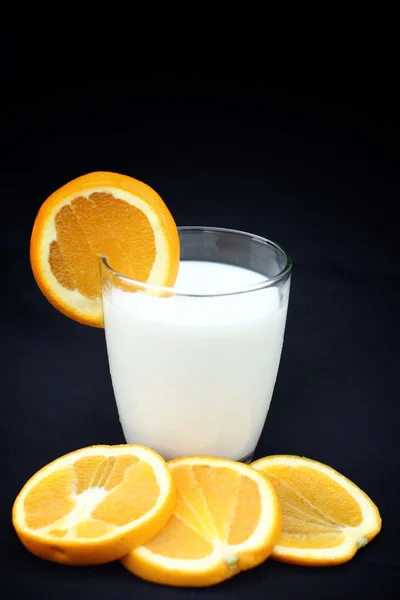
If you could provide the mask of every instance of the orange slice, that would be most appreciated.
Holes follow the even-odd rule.
[[[346,562],[354,556],[358,549],[364,546],[378,534],[381,528],[381,518],[377,507],[367,495],[355,484],[332,468],[314,460],[301,457],[285,455],[277,455],[263,458],[252,463],[251,467],[264,474],[273,485],[279,498],[283,515],[283,523],[281,535],[271,555],[274,559],[294,564],[316,566],[327,566]]]
[[[165,527],[151,540],[124,557],[121,562],[132,573],[146,580],[166,585],[195,587],[215,585],[243,571],[257,566],[267,558],[279,536],[281,525],[281,514],[278,500],[272,485],[259,473],[247,465],[223,459],[204,457],[187,457],[169,461],[169,465],[177,490],[177,504],[173,515]]]
[[[169,519],[175,506],[176,494],[171,474],[164,460],[154,451],[138,445],[105,446],[99,445],[82,449],[59,458],[38,471],[24,486],[15,500],[12,513],[13,524],[17,534],[26,548],[38,557],[60,563],[75,565],[101,564],[120,558],[134,547],[150,539]]]
[[[151,187],[129,176],[108,172],[94,172],[82,176],[69,182],[56,191],[42,204],[34,223],[30,247],[30,257],[33,274],[40,289],[53,306],[69,317],[81,323],[97,327],[103,327],[99,257],[104,256],[111,267],[124,276],[154,285],[172,287],[177,277],[180,253],[178,232],[173,218],[163,200]]]

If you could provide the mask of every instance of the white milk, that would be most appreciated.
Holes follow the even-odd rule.
[[[104,297],[105,331],[112,381],[122,427],[127,442],[143,444],[156,450],[166,459],[187,455],[211,455],[239,460],[252,453],[258,441],[270,404],[281,354],[286,319],[288,286],[284,295],[276,287],[239,294],[211,297],[176,296],[164,298],[112,289]],[[266,278],[257,273],[232,266],[217,263],[182,261],[176,288],[178,293],[224,293],[233,289],[258,283]]]

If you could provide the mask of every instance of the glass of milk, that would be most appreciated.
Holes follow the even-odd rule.
[[[174,289],[150,286],[125,277],[113,270],[104,257],[101,264],[105,335],[111,376],[119,416],[126,442],[142,444],[154,449],[167,460],[181,456],[206,455],[250,462],[261,434],[271,402],[283,345],[291,277],[291,258],[275,243],[258,236],[238,231],[211,227],[180,227],[179,231],[181,250],[179,274]]]

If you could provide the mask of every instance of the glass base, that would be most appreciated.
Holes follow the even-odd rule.
[[[250,464],[253,460],[254,454],[254,450],[253,452],[240,459],[237,459],[237,462],[245,463],[246,464]]]

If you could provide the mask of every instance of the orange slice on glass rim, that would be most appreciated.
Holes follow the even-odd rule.
[[[172,215],[163,200],[151,187],[129,176],[110,172],[93,172],[74,179],[53,193],[42,205],[35,219],[30,244],[30,259],[34,277],[43,294],[60,312],[81,323],[97,327],[103,327],[103,319],[100,284],[100,264],[99,257],[104,256],[111,267],[124,276],[142,282],[159,286],[173,287],[179,270],[180,249],[178,231]]]

